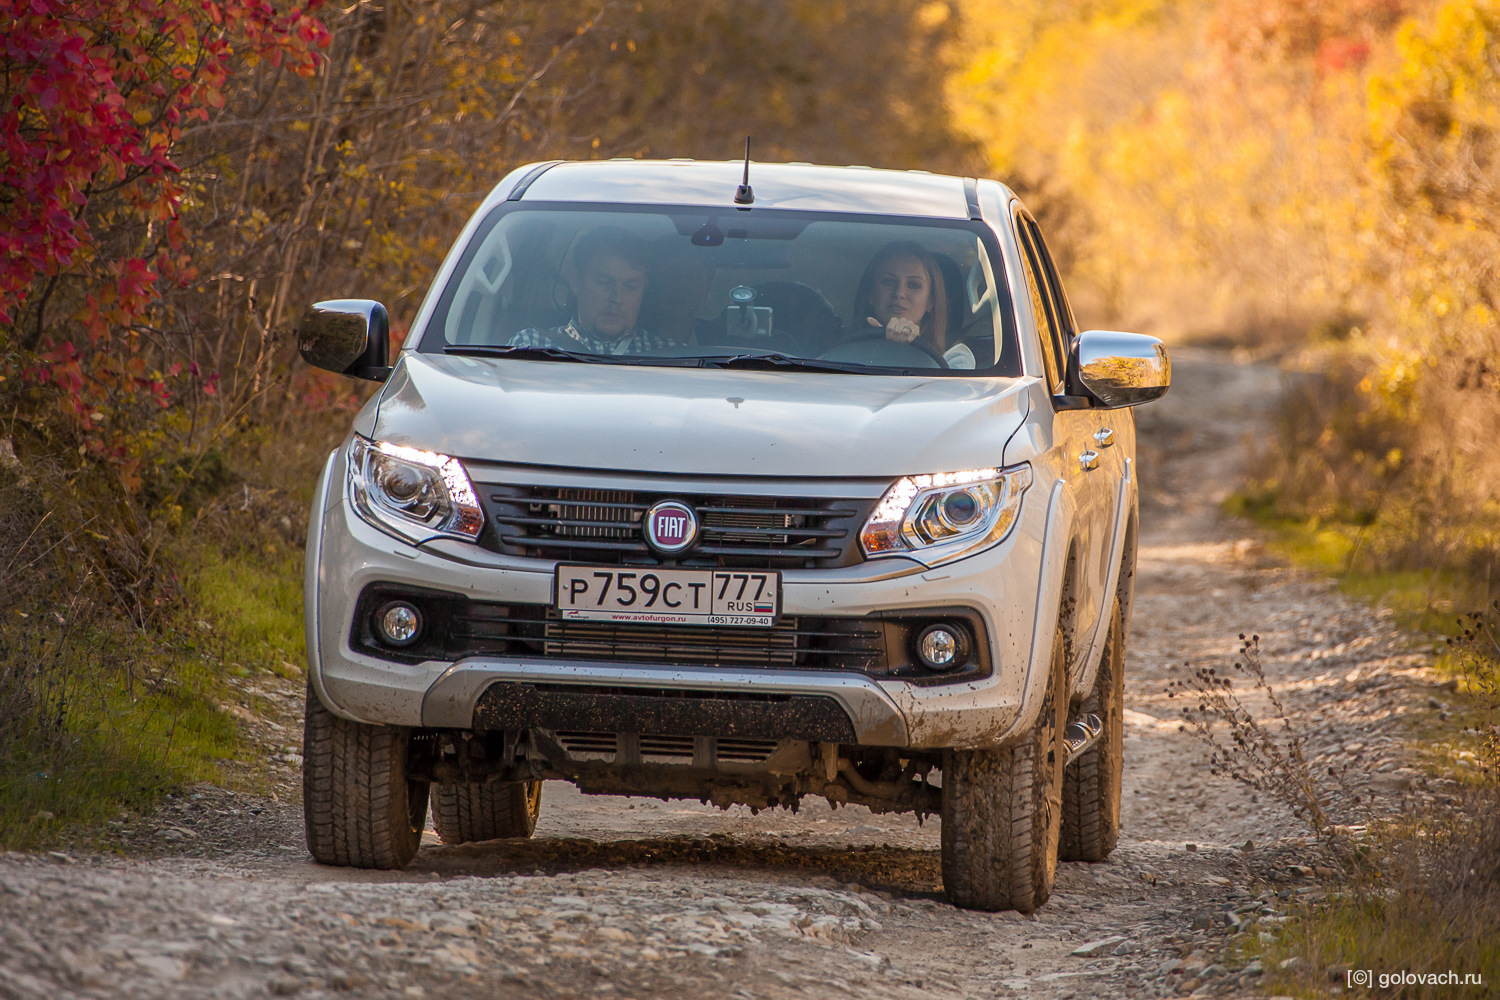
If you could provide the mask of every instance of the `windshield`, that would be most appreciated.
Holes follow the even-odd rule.
[[[670,365],[773,367],[782,370],[1019,375],[1020,369],[1008,297],[992,268],[993,236],[982,223],[768,211],[744,212],[691,209],[637,210],[555,205],[499,207],[475,232],[439,299],[419,350],[561,360]]]

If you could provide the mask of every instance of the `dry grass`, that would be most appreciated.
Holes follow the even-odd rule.
[[[1366,358],[1327,358],[1324,370],[1295,376],[1279,406],[1275,438],[1255,457],[1249,483],[1227,506],[1277,531],[1289,558],[1340,578],[1346,589],[1415,614],[1412,624],[1451,633],[1452,615],[1424,615],[1426,608],[1479,609],[1500,595],[1500,465],[1490,451],[1475,445],[1500,433],[1500,394],[1448,390],[1462,383],[1463,358],[1440,350],[1396,384],[1383,384],[1379,365]]]
[[[1255,636],[1244,641],[1236,670],[1271,702],[1271,720],[1263,723],[1243,707],[1232,679],[1205,668],[1168,688],[1170,696],[1188,699],[1184,723],[1209,745],[1213,768],[1285,803],[1319,836],[1338,873],[1323,901],[1308,905],[1268,943],[1247,942],[1251,951],[1263,951],[1272,991],[1311,997],[1348,993],[1415,998],[1490,997],[1500,979],[1500,647],[1500,601],[1485,611],[1464,616],[1450,645],[1451,664],[1460,675],[1464,707],[1451,722],[1453,739],[1475,746],[1475,762],[1457,799],[1410,800],[1401,811],[1378,815],[1351,785],[1349,773],[1330,768],[1320,773],[1309,764],[1305,734],[1264,676]],[[1458,973],[1458,982],[1410,980],[1380,988],[1380,976],[1406,972],[1426,977]],[[1367,971],[1374,978],[1373,989],[1362,988],[1357,976]]]
[[[1306,821],[1317,836],[1328,837],[1340,826],[1351,823],[1364,800],[1349,784],[1347,766],[1317,771],[1309,761],[1308,740],[1264,672],[1258,637],[1241,635],[1240,659],[1233,664],[1235,672],[1268,700],[1274,721],[1265,724],[1246,708],[1235,688],[1235,679],[1212,668],[1196,668],[1186,680],[1169,681],[1166,696],[1186,702],[1180,710],[1185,726],[1209,747],[1211,773],[1226,776],[1282,803],[1297,817]]]
[[[16,462],[0,461],[0,848],[109,843],[109,822],[151,809],[165,792],[192,781],[227,781],[231,771],[255,788],[265,769],[234,718],[219,707],[234,700],[232,686],[259,672],[296,673],[301,669],[301,561],[307,501],[320,460],[348,417],[310,418],[297,441],[241,449],[237,466],[206,477],[185,517],[150,524],[147,547],[109,551],[128,530],[129,512],[103,510],[78,473],[26,448]],[[0,438],[0,460],[12,454],[8,438]]]

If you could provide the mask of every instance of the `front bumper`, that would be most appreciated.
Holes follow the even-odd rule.
[[[360,594],[371,584],[386,583],[446,591],[485,601],[546,605],[554,598],[551,564],[505,556],[463,542],[441,539],[413,547],[364,523],[345,498],[341,451],[326,466],[311,521],[305,594],[310,675],[317,693],[332,711],[360,721],[418,727],[473,728],[484,693],[494,685],[588,687],[611,697],[635,692],[645,699],[667,691],[714,699],[724,694],[747,700],[828,699],[844,711],[857,744],[919,748],[988,746],[1007,740],[1019,717],[1031,665],[1046,513],[1043,504],[1024,504],[1020,521],[1002,545],[932,571],[897,557],[832,569],[783,572],[782,610],[785,615],[857,615],[941,606],[971,607],[984,619],[992,668],[988,677],[942,685],[921,685],[845,671],[709,667],[494,656],[401,663],[364,654],[350,646],[351,625]]]

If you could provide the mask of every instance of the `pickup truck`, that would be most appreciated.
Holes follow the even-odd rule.
[[[479,206],[436,276],[393,364],[386,308],[366,298],[317,302],[299,322],[299,350],[310,365],[381,383],[325,466],[311,515],[305,586],[308,669],[304,762],[306,837],[313,857],[331,865],[398,869],[415,857],[429,814],[444,843],[531,836],[546,779],[574,782],[583,792],[697,799],[721,806],[794,807],[804,796],[940,817],[943,884],[957,906],[1030,912],[1048,899],[1058,860],[1102,861],[1116,845],[1120,803],[1123,660],[1131,608],[1138,514],[1133,407],[1162,395],[1171,381],[1168,351],[1154,337],[1078,328],[1040,228],[1015,194],[994,180],[858,168],[746,162],[618,161],[537,163],[512,171]]]

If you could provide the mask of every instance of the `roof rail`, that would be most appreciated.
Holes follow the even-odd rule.
[[[506,201],[519,201],[533,182],[549,169],[564,161],[558,160],[551,160],[539,164],[525,174],[515,186],[507,197]]]
[[[977,182],[975,178],[965,177],[963,183],[970,221],[981,221],[983,217],[978,198]]]

